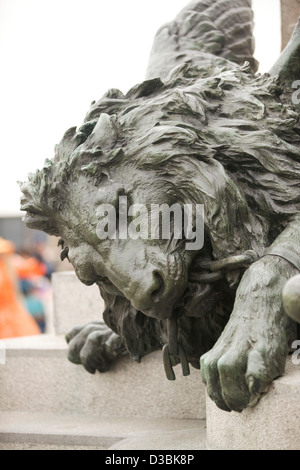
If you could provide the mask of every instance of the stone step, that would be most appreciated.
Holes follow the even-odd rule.
[[[207,397],[207,444],[209,449],[216,450],[300,450],[300,368],[299,359],[293,360],[293,356],[290,356],[287,361],[286,371],[284,375],[273,382],[268,392],[263,396],[255,407],[246,409],[241,413],[222,411]]]
[[[44,412],[0,412],[0,450],[8,449],[27,450],[49,449],[78,450],[88,449],[103,450],[111,449],[118,450],[130,449],[155,450],[190,450],[206,449],[206,443],[205,420],[192,420],[141,418],[131,418],[101,417],[89,415],[63,414]]]
[[[165,376],[161,351],[157,351],[144,358],[140,364],[132,361],[126,357],[121,358],[115,363],[110,371],[103,374],[97,373],[93,375],[86,372],[82,366],[70,363],[67,358],[67,345],[63,336],[51,335],[41,335],[37,336],[0,340],[0,348],[2,352],[0,364],[0,411],[45,412],[64,414],[92,414],[103,417],[142,418],[181,419],[205,419],[205,390],[199,370],[191,369],[191,375],[187,377],[180,376],[180,364],[175,369],[177,376],[176,381],[168,381]]]
[[[274,381],[269,390],[255,407],[247,409],[240,413],[227,413],[219,410],[210,399],[205,397],[205,390],[199,371],[192,369],[190,377],[181,377],[180,366],[175,367],[176,382],[166,380],[162,362],[162,352],[158,351],[144,358],[140,365],[125,357],[117,361],[109,373],[90,375],[80,366],[72,364],[67,360],[67,345],[63,336],[71,327],[100,318],[104,307],[98,290],[82,285],[72,273],[57,273],[54,282],[55,330],[61,334],[9,339],[0,341],[0,448],[28,449],[85,448],[125,450],[204,449],[206,440],[209,449],[243,450],[276,449],[300,450],[300,368],[298,356],[289,357],[284,376]],[[207,437],[205,427],[205,416],[207,421]]]
[[[176,367],[177,381],[171,382],[166,379],[162,362],[162,352],[158,351],[144,358],[140,365],[124,357],[116,362],[109,373],[89,375],[82,366],[71,364],[67,358],[67,345],[63,335],[73,327],[101,318],[104,305],[96,286],[87,287],[80,283],[73,272],[54,273],[52,278],[54,314],[53,334],[0,340],[0,449],[60,449],[92,448],[99,449],[115,448],[172,449],[176,445],[183,449],[205,447],[205,433],[203,425],[205,416],[205,390],[198,370],[192,369],[189,377],[180,377],[180,366]]]

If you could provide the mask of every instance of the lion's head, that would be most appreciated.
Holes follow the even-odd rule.
[[[247,64],[242,67],[236,66],[204,68],[186,65],[177,67],[164,83],[159,79],[150,80],[136,86],[125,95],[114,89],[92,104],[82,126],[69,129],[56,149],[54,160],[46,162],[44,168],[29,176],[29,181],[20,185],[23,193],[22,210],[27,211],[25,220],[28,226],[62,238],[63,256],[68,256],[80,280],[87,284],[98,283],[105,295],[125,297],[136,310],[160,319],[168,318],[175,308],[181,308],[187,316],[199,316],[197,305],[217,315],[231,308],[227,298],[230,290],[238,281],[240,273],[231,273],[210,292],[210,297],[203,302],[203,293],[205,286],[190,282],[190,273],[203,268],[200,261],[222,258],[252,249],[260,255],[292,213],[300,209],[299,184],[300,165],[299,156],[300,135],[297,116],[289,105],[281,102],[281,91],[275,78],[267,75],[252,76]],[[100,240],[96,233],[99,220],[98,208],[102,203],[117,206],[119,196],[126,196],[131,204],[139,203],[148,207],[152,204],[203,204],[205,217],[205,242],[200,251],[188,251],[179,240],[146,239],[112,239]]]

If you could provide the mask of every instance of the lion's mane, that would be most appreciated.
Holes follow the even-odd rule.
[[[93,184],[101,184],[101,176],[105,167],[117,166],[121,163],[133,164],[142,169],[153,169],[184,192],[184,199],[199,200],[199,192],[203,195],[204,191],[202,187],[197,188],[197,177],[192,182],[196,187],[190,187],[186,172],[194,170],[202,172],[206,166],[216,171],[221,182],[230,179],[253,212],[267,219],[273,216],[284,220],[286,216],[297,212],[300,206],[299,183],[300,162],[299,151],[300,135],[299,118],[292,105],[281,101],[282,92],[275,77],[264,75],[253,76],[246,63],[244,67],[203,69],[199,67],[184,65],[176,68],[164,83],[159,79],[150,80],[136,86],[124,96],[119,90],[111,89],[98,102],[93,102],[82,126],[69,129],[56,147],[54,159],[46,161],[44,168],[29,176],[29,181],[20,185],[24,194],[22,210],[27,211],[27,223],[49,229],[55,220],[58,213],[62,213],[66,200],[62,195],[68,194],[69,188],[68,182],[81,171],[94,180]],[[98,140],[92,138],[96,124],[103,115],[109,115],[110,119],[104,125]],[[177,180],[185,185],[178,187]],[[233,189],[233,198],[237,195]]]

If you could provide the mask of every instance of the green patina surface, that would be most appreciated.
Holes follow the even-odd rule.
[[[88,285],[96,283],[105,302],[104,323],[99,321],[72,330],[67,336],[70,360],[83,366],[91,373],[108,370],[112,361],[122,354],[128,354],[137,361],[150,352],[168,343],[166,358],[170,379],[174,365],[188,361],[193,367],[200,368],[209,395],[221,409],[240,411],[256,403],[275,377],[283,374],[289,345],[296,338],[299,315],[299,281],[284,293],[285,314],[281,293],[287,281],[298,273],[296,265],[287,257],[276,255],[276,249],[292,253],[296,260],[300,255],[300,136],[299,113],[293,99],[293,84],[300,76],[300,30],[298,25],[290,43],[268,75],[256,75],[257,63],[253,57],[252,12],[247,0],[192,1],[171,23],[159,29],[155,38],[145,82],[134,86],[126,95],[114,88],[92,104],[82,125],[68,130],[57,147],[54,158],[21,185],[23,194],[22,207],[27,225],[60,237],[63,258],[68,257],[81,281]],[[184,244],[174,238],[168,240],[145,238],[99,238],[100,206],[108,204],[121,214],[118,205],[120,196],[148,208],[153,204],[203,204],[205,216],[204,246],[197,250],[186,250]],[[263,256],[267,248],[271,248],[271,254]]]

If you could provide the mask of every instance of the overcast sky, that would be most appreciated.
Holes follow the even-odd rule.
[[[143,79],[154,35],[163,23],[172,19],[187,4],[187,0],[34,0],[0,0],[0,130],[1,134],[0,203],[0,217],[6,215],[18,215],[20,194],[16,180],[27,180],[27,174],[42,166],[45,158],[52,158],[54,146],[61,138],[67,128],[81,124],[92,100],[98,99],[110,88],[116,87],[124,92]],[[252,0],[255,17],[256,57],[261,63],[260,72],[267,72],[280,53],[280,0]]]

